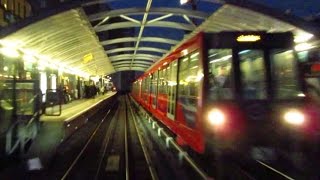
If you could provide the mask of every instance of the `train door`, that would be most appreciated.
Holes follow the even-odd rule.
[[[151,82],[152,92],[151,91],[152,97],[152,108],[155,109],[156,109],[157,104],[158,92],[158,71],[157,71],[153,73],[153,77]]]
[[[174,61],[169,65],[167,69],[169,73],[168,78],[168,98],[167,113],[167,117],[168,117],[173,120],[175,119],[176,101],[176,96],[177,78],[177,61]]]
[[[203,77],[203,73],[201,67],[200,69],[199,50],[192,53],[179,59],[179,73],[178,77],[179,81],[178,88],[178,96],[177,100],[178,100],[179,116],[181,116],[187,127],[194,129],[196,127],[197,119],[197,114],[199,98],[199,94],[201,85],[200,83]]]

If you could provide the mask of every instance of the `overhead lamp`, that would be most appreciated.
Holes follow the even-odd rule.
[[[2,47],[1,50],[0,50],[3,55],[10,58],[17,58],[21,55],[20,54],[17,49],[6,47]]]
[[[308,43],[300,43],[302,44],[298,44],[295,46],[295,50],[298,51],[305,51],[310,49],[314,47],[310,44]]]
[[[314,35],[312,34],[306,33],[302,33],[294,37],[294,42],[297,43],[301,43],[309,41]]]
[[[183,5],[189,2],[189,0],[180,0],[180,4]]]
[[[33,63],[37,61],[37,59],[33,56],[29,54],[24,54],[23,59],[24,61]]]
[[[6,47],[14,48],[19,47],[17,46],[22,44],[22,42],[11,40],[0,40],[0,44]]]

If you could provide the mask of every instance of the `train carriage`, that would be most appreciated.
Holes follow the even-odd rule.
[[[134,83],[132,95],[141,105],[177,135],[177,143],[186,144],[199,153],[203,153],[207,145],[212,146],[225,152],[245,152],[256,147],[269,147],[290,150],[288,143],[299,143],[312,139],[316,139],[319,128],[317,116],[312,115],[313,107],[308,104],[302,90],[302,80],[297,67],[297,59],[293,47],[293,35],[289,33],[237,32],[205,33],[201,32],[190,39],[161,60]]]

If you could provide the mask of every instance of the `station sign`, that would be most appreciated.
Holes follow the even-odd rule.
[[[93,54],[91,53],[89,53],[83,56],[83,64],[89,63],[89,62],[93,60]]]

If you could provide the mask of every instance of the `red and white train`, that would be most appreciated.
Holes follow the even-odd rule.
[[[231,32],[207,33],[201,32],[190,39],[174,50],[167,56],[163,58],[133,83],[132,97],[155,117],[176,134],[176,141],[182,145],[188,145],[197,152],[203,153],[207,145],[220,149],[224,152],[247,152],[253,147],[269,147],[290,150],[292,143],[306,143],[313,142],[318,138],[319,126],[319,116],[315,107],[308,102],[302,87],[302,78],[299,74],[297,57],[293,48],[293,35],[289,33],[241,32]]]

